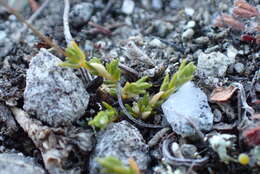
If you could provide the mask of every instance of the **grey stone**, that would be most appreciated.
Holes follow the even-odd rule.
[[[187,82],[175,93],[170,96],[162,105],[163,112],[165,117],[170,124],[173,130],[178,134],[185,137],[195,135],[196,131],[190,124],[190,122],[194,123],[198,129],[202,130],[206,130],[208,131],[212,129],[213,121],[213,115],[209,106],[207,99],[207,97],[203,91],[198,88],[191,82]]]
[[[158,10],[162,9],[163,5],[163,4],[162,0],[152,0],[152,5],[153,9]]]
[[[236,49],[231,45],[229,47],[228,45],[227,52],[227,56],[231,59],[235,59],[236,55],[238,54],[238,50]]]
[[[195,43],[201,44],[205,44],[209,42],[209,38],[206,36],[201,36],[203,37],[199,37],[195,39]]]
[[[190,28],[194,28],[196,24],[196,22],[192,20],[193,21],[190,21],[186,24],[184,28],[186,29]]]
[[[45,173],[44,169],[34,162],[33,158],[25,157],[21,154],[9,153],[4,153],[0,154],[0,165],[1,171],[0,169],[0,174],[13,174],[17,173],[22,174],[46,174],[46,171]]]
[[[197,147],[192,144],[182,144],[180,148],[180,149],[182,153],[185,158],[195,158],[197,154],[196,155],[197,151]]]
[[[86,2],[84,3],[76,4],[72,9],[70,13],[71,24],[75,27],[83,26],[83,25],[87,24],[88,21],[92,15],[94,9],[94,5],[93,7],[92,3],[86,3]]]
[[[234,63],[234,67],[235,71],[239,74],[242,74],[244,72],[245,68],[244,64],[240,63],[236,63],[235,65]]]
[[[194,34],[194,30],[190,28],[188,29],[187,30],[183,32],[182,37],[183,40],[191,39],[192,38]]]
[[[206,54],[201,51],[200,53],[199,51],[198,58],[197,71],[198,75],[202,78],[207,77],[223,77],[225,74],[229,65],[233,64],[235,61],[235,59],[230,57],[228,57],[220,52],[212,52],[208,54]]]
[[[5,31],[0,31],[0,41],[6,38],[7,35]]]
[[[161,20],[157,20],[153,22],[153,24],[155,28],[155,32],[156,32],[158,36],[163,37],[165,37],[169,32],[173,30],[174,26],[171,24],[167,22]]]
[[[39,53],[31,59],[29,70],[27,71],[26,82],[26,87],[24,93],[24,109],[29,112],[35,113],[37,118],[53,126],[68,125],[70,124],[84,114],[84,110],[88,107],[89,96],[87,92],[84,88],[82,81],[73,73],[72,69],[59,66],[61,60],[50,53],[45,49],[41,49]]]
[[[110,124],[106,129],[98,134],[97,139],[97,143],[94,152],[90,158],[90,162],[89,167],[90,167],[89,174],[97,174],[99,170],[100,166],[94,159],[100,157],[112,156],[116,157],[122,161],[126,165],[128,165],[128,160],[131,156],[137,163],[138,167],[143,171],[147,169],[150,158],[148,154],[148,145],[145,144],[142,136],[136,128],[126,121],[122,121],[122,122]]]
[[[156,38],[152,40],[149,42],[149,44],[151,47],[160,48],[164,48],[167,46],[158,39]]]
[[[135,6],[135,2],[132,0],[124,0],[123,5],[122,3],[122,8],[121,9],[123,13],[128,14],[128,15],[133,13]]]
[[[12,136],[18,129],[18,126],[17,126],[15,121],[13,117],[11,112],[8,107],[7,108],[4,104],[0,103],[0,135]]]

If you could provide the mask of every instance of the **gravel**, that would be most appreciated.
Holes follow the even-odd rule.
[[[34,57],[33,56],[28,72],[27,70],[26,82],[26,86],[24,94],[24,109],[29,112],[35,113],[37,118],[53,126],[68,125],[78,119],[84,112],[88,105],[89,97],[88,93],[84,88],[82,81],[73,73],[72,69],[60,67],[61,60],[50,53],[45,49],[41,49],[39,53]]]
[[[18,126],[17,126],[15,121],[10,110],[9,109],[9,108],[2,103],[0,103],[0,135],[11,136],[18,130]]]
[[[75,27],[78,27],[83,25],[87,23],[91,17],[94,10],[94,7],[92,3],[79,3],[72,7],[70,14],[71,24]]]

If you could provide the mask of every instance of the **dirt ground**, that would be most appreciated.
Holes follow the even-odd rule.
[[[34,112],[27,111],[27,92],[29,84],[28,70],[32,65],[32,60],[39,55],[40,50],[44,48],[57,57],[64,61],[64,56],[58,53],[26,27],[13,15],[4,9],[0,9],[0,156],[0,164],[4,169],[1,173],[10,174],[17,171],[22,171],[26,173],[88,173],[93,174],[100,173],[100,166],[94,159],[111,155],[117,156],[124,164],[128,165],[128,158],[133,157],[143,174],[199,173],[204,174],[222,174],[227,173],[256,174],[260,173],[260,109],[259,105],[260,83],[259,79],[260,53],[260,0],[248,0],[249,7],[235,4],[234,0],[94,0],[70,0],[69,26],[72,36],[86,54],[88,60],[92,57],[97,57],[103,62],[109,62],[113,59],[118,58],[121,64],[129,68],[122,68],[123,73],[121,83],[132,82],[144,76],[148,76],[153,86],[148,90],[150,94],[155,94],[159,89],[166,72],[172,74],[176,72],[184,59],[195,64],[197,68],[192,81],[207,95],[207,102],[213,115],[211,130],[202,130],[196,123],[192,127],[197,131],[195,136],[184,136],[172,129],[161,107],[157,107],[155,113],[148,119],[141,122],[150,125],[163,126],[159,129],[140,125],[122,116],[103,130],[95,129],[87,124],[99,111],[104,110],[101,102],[106,101],[119,111],[124,116],[117,99],[102,90],[102,78],[84,79],[82,75],[78,69],[69,69],[68,73],[76,74],[75,78],[79,79],[78,86],[69,88],[78,96],[81,85],[84,90],[79,98],[86,94],[87,106],[82,105],[83,111],[74,113],[79,115],[70,123],[66,123],[66,114],[61,112],[57,116],[64,124],[55,123],[55,118],[51,122],[39,115],[37,109],[43,107],[48,111],[49,105],[55,105],[55,100],[69,96],[69,101],[74,105],[85,101],[73,99],[74,95],[65,93],[58,97],[59,89],[63,90],[64,86],[58,86],[56,95],[45,103],[45,95],[53,95],[42,92],[38,85],[42,83],[46,83],[44,90],[48,90],[48,80],[31,85],[35,93],[44,96],[33,95],[36,108]],[[63,49],[67,47],[63,24],[64,2],[60,0],[54,0],[49,2],[31,23],[37,29]],[[20,5],[10,3],[28,20],[46,1],[36,0]],[[238,158],[242,153],[249,156],[249,162],[243,166]],[[46,71],[48,65],[43,62],[43,68],[36,72]],[[59,73],[64,74],[67,70],[57,68]],[[31,80],[36,80],[39,74],[33,74]],[[131,105],[134,99],[123,101]],[[14,162],[8,163],[3,159],[9,159]],[[72,78],[62,74],[61,78]],[[14,153],[18,157],[7,156]],[[173,148],[177,144],[179,151]],[[63,81],[58,79],[56,84]],[[235,14],[235,9],[240,10]]]

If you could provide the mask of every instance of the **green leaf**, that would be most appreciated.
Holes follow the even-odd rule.
[[[164,91],[165,92],[161,97],[161,99],[165,99],[169,97],[169,95],[170,95],[181,87],[186,82],[191,80],[196,69],[195,65],[191,61],[188,65],[186,60],[184,60],[181,64],[178,70],[173,76],[170,81],[168,75],[165,77],[160,89],[160,91]]]
[[[67,66],[73,68],[78,68],[83,67],[86,62],[86,57],[84,52],[80,49],[76,43],[77,42],[72,41],[68,46],[65,51],[67,57],[66,57],[64,62],[60,64],[62,65],[60,66]]]
[[[114,80],[116,82],[120,80],[121,72],[121,71],[118,65],[119,65],[119,60],[117,59],[112,60],[109,64],[108,62],[106,65],[106,68],[109,73],[110,73]]]
[[[105,102],[102,103],[103,105],[106,109],[107,110],[101,111],[93,118],[93,119],[88,122],[89,125],[97,128],[103,129],[110,123],[116,120],[118,116],[117,110],[112,107],[112,106]]]
[[[123,88],[122,93],[123,98],[130,98],[141,94],[145,94],[147,89],[153,86],[149,83],[145,82],[146,81],[148,77],[146,76],[142,78],[135,82],[129,83],[128,81]]]
[[[164,78],[164,79],[160,88],[160,91],[164,91],[168,89],[169,79],[170,77],[168,73],[167,73],[165,77]]]
[[[133,168],[125,166],[120,160],[115,157],[109,156],[108,157],[100,158],[96,158],[96,161],[104,168],[100,171],[102,171],[102,173],[113,174],[136,174],[135,170]]]

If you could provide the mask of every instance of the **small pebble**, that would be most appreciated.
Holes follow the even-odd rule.
[[[165,48],[166,45],[163,43],[158,39],[153,39],[150,43],[149,41],[149,45],[152,47],[161,48]]]
[[[88,21],[92,15],[92,14],[94,10],[94,6],[90,3],[79,3],[81,4],[76,4],[72,9],[70,13],[70,18],[74,20],[71,20],[71,24],[75,27],[83,26],[83,25],[87,24]]]
[[[5,39],[7,35],[6,32],[2,31],[0,31],[0,41]]]
[[[209,38],[205,36],[203,36],[195,39],[195,43],[200,44],[205,44],[209,42]]]
[[[214,122],[220,122],[222,118],[222,114],[220,110],[218,109],[214,109],[213,113],[214,117]]]
[[[235,71],[239,74],[242,74],[244,72],[245,68],[244,64],[240,63],[236,63],[234,66]]]
[[[191,144],[182,144],[180,149],[182,153],[185,158],[194,158],[196,154],[197,150],[197,147]]]
[[[191,28],[194,28],[196,24],[195,21],[190,21],[186,24],[185,29]]]
[[[135,2],[131,0],[124,0],[121,10],[122,10],[122,12],[129,15],[133,13],[135,6]]]
[[[163,5],[162,0],[152,0],[152,5],[153,9],[158,10],[162,9]]]
[[[192,29],[187,29],[184,33],[183,31],[182,38],[184,40],[191,39],[192,38],[194,34],[194,30]]]
[[[185,8],[184,10],[186,15],[190,16],[194,16],[193,15],[195,11],[193,8]]]
[[[227,52],[227,56],[232,59],[236,59],[235,58],[238,53],[237,49],[235,49],[231,44],[229,47],[228,45]]]

